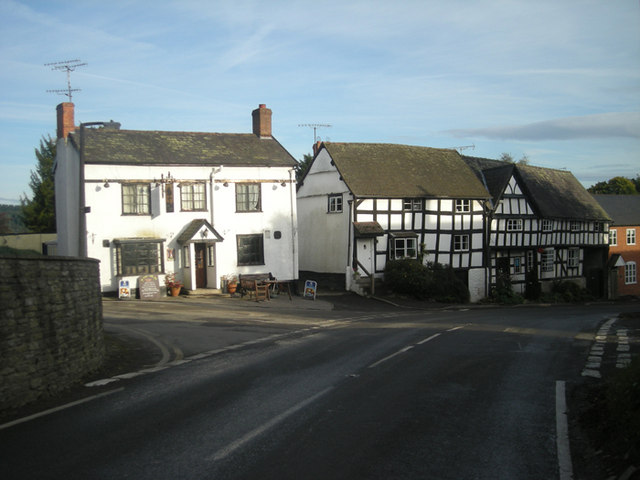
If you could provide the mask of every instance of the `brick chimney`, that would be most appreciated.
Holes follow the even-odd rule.
[[[261,138],[266,137],[268,138],[272,136],[271,119],[272,115],[272,111],[267,108],[265,104],[260,104],[258,109],[256,109],[252,112],[253,124],[253,133]]]
[[[70,133],[71,133],[75,130],[74,119],[74,104],[70,102],[64,102],[56,106],[57,114],[57,138],[59,139],[63,138],[66,139]]]

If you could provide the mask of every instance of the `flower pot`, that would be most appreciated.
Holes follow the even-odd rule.
[[[234,294],[236,292],[237,288],[237,283],[235,282],[231,282],[233,283],[228,283],[227,288],[227,289],[230,294]]]
[[[170,287],[170,292],[173,297],[179,296],[182,286],[176,286],[174,287]]]

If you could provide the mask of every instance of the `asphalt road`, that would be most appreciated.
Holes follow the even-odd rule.
[[[5,479],[112,479],[223,479],[227,478],[296,479],[393,479],[559,479],[557,389],[559,382],[578,381],[597,328],[604,320],[629,307],[611,305],[420,311],[379,307],[363,310],[244,309],[237,305],[213,308],[205,302],[171,307],[137,303],[126,308],[117,303],[104,308],[109,328],[133,331],[154,343],[160,353],[150,367],[130,375],[107,378],[84,403],[0,429],[0,471]]]

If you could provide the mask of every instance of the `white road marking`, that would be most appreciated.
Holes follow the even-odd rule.
[[[571,458],[568,427],[567,416],[566,396],[565,391],[565,381],[556,381],[556,422],[557,444],[557,451],[560,480],[569,480],[573,479],[573,472]]]
[[[273,427],[288,417],[296,413],[304,408],[308,405],[327,393],[335,387],[331,386],[297,404],[258,427],[252,430],[238,439],[232,442],[225,447],[219,450],[213,455],[209,459],[215,462],[225,458],[257,437]]]
[[[122,388],[115,389],[88,397],[56,407],[22,418],[0,425],[0,430],[44,416],[78,405],[115,393],[125,390],[123,386]]]
[[[418,342],[417,345],[421,345],[430,341],[436,338],[441,335],[441,333],[437,333]]]
[[[412,345],[405,347],[398,351],[386,357],[385,357],[370,365],[369,366],[368,368],[373,368],[379,365],[380,364],[385,362],[396,356],[406,352],[415,347]]]

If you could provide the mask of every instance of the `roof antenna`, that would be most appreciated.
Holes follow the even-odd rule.
[[[76,60],[70,60],[58,62],[54,62],[45,64],[45,66],[51,66],[52,70],[66,71],[67,77],[67,89],[47,90],[48,93],[55,93],[68,96],[69,102],[72,102],[72,92],[79,91],[81,89],[72,89],[70,81],[70,72],[74,71],[77,68],[88,64],[80,61],[82,60],[74,59]]]
[[[314,134],[314,145],[315,145],[317,141],[317,137],[316,132],[317,128],[328,128],[332,126],[333,125],[327,124],[299,124],[298,127],[309,127],[313,128]]]
[[[460,146],[456,147],[451,147],[448,149],[454,149],[458,151],[459,153],[464,150],[469,149],[474,150],[475,148],[475,144],[471,144],[473,145]]]

